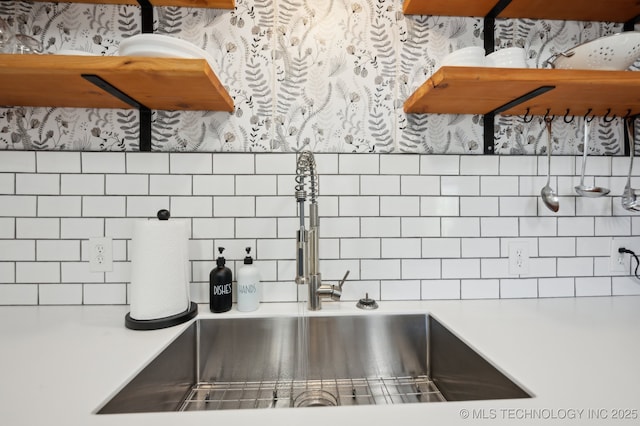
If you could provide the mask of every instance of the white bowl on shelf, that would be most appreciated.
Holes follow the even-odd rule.
[[[485,61],[485,65],[489,67],[508,68],[527,68],[527,64],[525,58],[525,49],[520,47],[510,47],[495,51],[486,56]]]
[[[126,39],[121,42],[117,53],[121,56],[167,57],[194,59],[205,59],[213,69],[215,61],[209,53],[189,42],[174,37],[158,34],[139,34]]]
[[[463,66],[482,67],[485,63],[485,52],[484,48],[475,46],[470,46],[452,52],[443,58],[442,62],[442,66]]]
[[[553,68],[564,69],[618,70],[619,71],[626,70],[640,58],[640,32],[634,31],[629,31],[603,37],[582,44],[560,53],[553,55],[544,62]]]

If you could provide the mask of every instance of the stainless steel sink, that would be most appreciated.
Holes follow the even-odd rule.
[[[144,412],[349,405],[388,404],[489,399],[528,398],[529,394],[430,315],[372,315],[368,316],[327,316],[223,319],[202,319],[193,323],[119,392],[99,410],[97,414]]]

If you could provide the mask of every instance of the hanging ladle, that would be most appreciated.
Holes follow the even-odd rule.
[[[587,158],[588,148],[589,134],[590,124],[587,118],[585,116],[584,123],[584,131],[583,156],[581,172],[581,176],[580,185],[575,186],[575,190],[580,196],[589,197],[599,197],[607,195],[610,191],[610,189],[596,186],[585,186],[584,182],[584,178]]]
[[[621,202],[623,207],[627,210],[634,211],[640,211],[640,207],[638,204],[636,194],[636,190],[631,187],[631,177],[633,166],[635,146],[634,121],[631,117],[625,120],[625,125],[628,138],[630,151],[630,162],[628,175]]]
[[[558,197],[556,193],[550,186],[550,177],[551,155],[551,145],[552,133],[551,124],[552,118],[546,116],[544,120],[546,125],[547,141],[547,181],[545,186],[541,190],[541,196],[542,200],[546,207],[556,213],[559,209],[559,201]]]

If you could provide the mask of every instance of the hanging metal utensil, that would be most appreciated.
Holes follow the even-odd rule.
[[[591,197],[599,197],[607,195],[610,191],[608,188],[606,188],[595,186],[585,186],[584,182],[584,178],[587,158],[589,137],[590,123],[585,116],[584,123],[584,132],[583,155],[580,185],[575,186],[575,190],[580,196]]]
[[[640,211],[640,206],[637,200],[636,194],[636,190],[631,187],[631,177],[633,166],[635,146],[634,118],[628,118],[624,123],[628,137],[630,152],[630,162],[628,175],[621,202],[623,207],[627,210],[634,211]]]
[[[551,151],[552,127],[551,123],[553,118],[545,117],[544,122],[545,120],[547,135],[547,181],[545,186],[541,190],[541,196],[542,200],[547,208],[556,213],[559,209],[559,200],[557,194],[550,186],[550,177],[551,155]]]

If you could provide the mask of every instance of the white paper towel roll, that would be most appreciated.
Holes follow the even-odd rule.
[[[163,318],[181,313],[187,310],[190,304],[189,287],[188,227],[186,220],[150,220],[138,221],[134,222],[131,258],[130,317],[136,320],[146,320]]]

